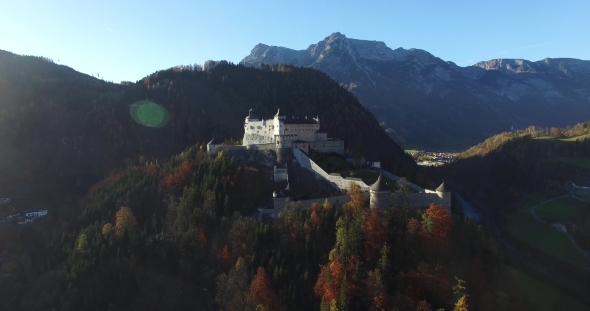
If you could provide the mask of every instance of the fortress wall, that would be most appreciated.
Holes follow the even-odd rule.
[[[248,147],[244,146],[238,145],[225,146],[219,145],[214,148],[210,148],[212,149],[208,152],[209,155],[216,156],[218,152],[222,151],[226,151],[230,156],[236,155],[246,151]]]
[[[397,182],[399,182],[400,179],[401,178],[393,174],[383,170],[379,171],[385,176]],[[424,190],[419,186],[408,181],[407,184],[408,182],[409,187],[419,192],[423,192]]]
[[[361,191],[369,191],[369,186],[362,181],[350,180],[343,178],[339,175],[331,175],[326,172],[308,157],[300,150],[295,148],[293,151],[295,158],[301,166],[313,172],[317,175],[327,180],[341,190],[348,190],[350,182],[352,182],[360,186]]]
[[[315,133],[315,139],[313,140],[318,141],[327,141],[327,133]]]
[[[270,135],[263,135],[255,133],[245,133],[243,139],[243,145],[245,146],[250,145],[254,145],[265,144],[274,143],[274,135],[268,134]]]
[[[324,200],[328,200],[328,202],[334,206],[341,206],[349,202],[351,198],[347,195],[340,195],[342,196],[338,196],[323,198],[312,199],[300,201],[290,201],[297,204],[299,202],[302,204],[304,208],[310,208],[313,203],[317,203],[321,205],[326,201]],[[369,193],[367,192],[363,192],[365,193],[361,193],[361,197],[364,201],[368,201],[369,199]]]
[[[328,141],[320,141],[310,142],[310,148],[317,151],[326,153],[333,152],[340,154],[344,154],[344,142],[341,140],[330,140]]]
[[[249,149],[254,150],[276,150],[276,145],[273,143],[269,143],[265,144],[253,145],[248,146]]]
[[[442,206],[450,213],[451,208],[450,203],[442,199],[435,193],[424,193],[412,194],[410,198],[411,202],[410,205],[416,208],[425,207],[429,207],[431,203],[437,204]]]

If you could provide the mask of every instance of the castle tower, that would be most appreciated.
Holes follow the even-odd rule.
[[[370,195],[370,208],[373,209],[378,209],[376,208],[384,209],[389,207],[391,191],[390,188],[382,178],[380,174],[377,180],[373,185],[369,187]]]
[[[443,207],[450,213],[451,205],[451,192],[448,188],[443,181],[439,187],[435,189],[436,192],[439,198],[441,199]]]
[[[293,154],[293,141],[296,139],[296,135],[290,134],[286,134],[284,135],[275,135],[275,140],[277,157],[277,161],[279,164],[284,165],[292,160]]]
[[[218,151],[218,147],[220,146],[222,142],[214,137],[213,138],[207,145],[207,154],[210,156],[216,156]]]

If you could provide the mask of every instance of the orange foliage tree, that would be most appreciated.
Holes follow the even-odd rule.
[[[429,238],[436,243],[448,243],[451,236],[452,230],[452,219],[449,213],[440,205],[435,204],[431,204],[429,208],[425,211],[421,218],[423,218],[421,236]]]
[[[250,290],[248,294],[248,301],[256,310],[260,309],[265,310],[280,310],[281,308],[278,299],[275,294],[272,290],[264,269],[260,267],[257,271],[257,273],[254,277],[250,286]]]
[[[221,262],[223,267],[226,268],[231,266],[232,264],[231,254],[230,254],[228,245],[225,245],[222,250],[221,257]]]
[[[355,275],[358,271],[359,261],[355,255],[350,256],[346,261],[337,252],[333,252],[330,256],[330,260],[326,265],[322,266],[314,290],[317,296],[321,298],[323,304],[330,305],[336,302],[341,303],[343,294],[349,297],[356,294],[357,287],[354,282],[355,278]],[[344,293],[340,290],[344,288]]]
[[[387,239],[387,230],[381,218],[379,211],[375,210],[372,210],[367,218],[366,218],[364,227],[365,253],[366,261],[370,263],[379,260],[380,252],[383,246]]]

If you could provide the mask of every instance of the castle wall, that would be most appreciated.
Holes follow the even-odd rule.
[[[288,172],[286,167],[280,167],[274,166],[274,181],[277,182],[284,181],[288,181]]]
[[[284,124],[285,134],[294,134],[298,136],[300,140],[309,141],[315,141],[315,132],[320,129],[318,124]]]
[[[450,202],[446,200],[441,199],[436,193],[419,193],[417,194],[411,194],[411,201],[410,206],[416,208],[429,207],[432,203],[437,204],[443,206],[449,214],[451,210]]]
[[[309,154],[309,143],[307,142],[294,142],[293,144],[293,148],[295,148],[299,149],[303,151],[307,154]]]
[[[328,140],[327,135],[327,133],[323,132],[319,133],[315,133],[315,139],[312,140],[314,141],[323,142]]]
[[[256,133],[245,133],[243,139],[243,141],[242,146],[255,145],[273,143],[274,143],[274,135],[268,134],[270,135],[264,135]]]
[[[266,144],[248,145],[247,148],[249,150],[276,150],[276,146],[275,143],[268,143]]]
[[[376,191],[370,190],[370,208],[375,209],[384,209],[389,208],[391,192],[387,191]]]
[[[333,206],[342,206],[350,201],[350,197],[347,195],[340,195],[342,196],[337,196],[321,198],[312,199],[299,201],[293,201],[287,202],[283,199],[275,200],[275,204],[274,207],[277,214],[284,211],[286,204],[297,204],[301,203],[304,208],[310,208],[313,203],[317,203],[323,205],[326,200]],[[365,192],[361,194],[361,199],[365,201],[369,200],[369,192]]]
[[[385,176],[397,182],[399,182],[400,179],[401,178],[389,172],[383,170],[379,171]],[[415,191],[422,192],[425,190],[421,188],[421,187],[408,181],[407,183],[409,187],[415,190]]]
[[[331,140],[327,141],[314,141],[310,142],[309,148],[319,152],[326,153],[331,153],[331,152],[340,154],[344,154],[344,142],[341,140]]]
[[[362,181],[347,179],[340,177],[342,176],[331,175],[326,172],[308,157],[299,149],[293,149],[293,153],[295,158],[300,165],[305,168],[313,172],[320,177],[325,179],[334,185],[341,190],[348,190],[350,182],[352,182],[358,185],[361,189],[361,191],[369,191],[369,186]]]

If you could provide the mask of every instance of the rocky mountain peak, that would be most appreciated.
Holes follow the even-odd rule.
[[[462,148],[475,143],[484,138],[508,129],[512,125],[525,127],[531,125],[551,126],[569,124],[585,121],[582,117],[590,114],[590,61],[563,58],[547,59],[535,62],[522,59],[494,59],[480,62],[472,66],[461,67],[451,62],[446,62],[424,50],[418,49],[390,48],[382,41],[352,39],[337,31],[301,51],[259,44],[245,60],[246,65],[256,66],[260,63],[283,63],[314,68],[323,71],[350,91],[356,94],[363,104],[373,112],[379,120],[392,128],[391,134],[399,143],[411,142],[436,148],[455,146]],[[451,136],[438,135],[434,133],[446,133]]]

